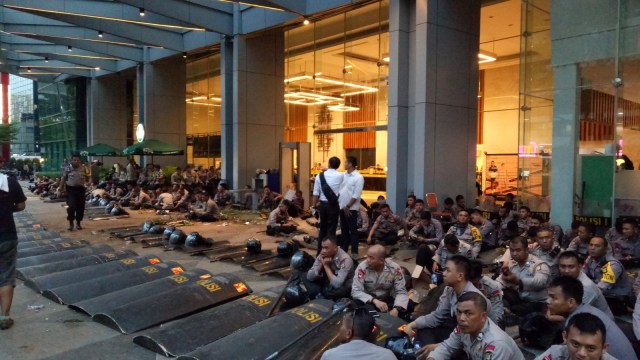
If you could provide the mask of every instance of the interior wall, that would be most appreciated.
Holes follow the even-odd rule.
[[[518,152],[518,137],[519,77],[519,65],[510,66],[495,68],[484,70],[484,91],[483,95],[484,107],[483,141],[484,149],[488,154],[513,154]]]

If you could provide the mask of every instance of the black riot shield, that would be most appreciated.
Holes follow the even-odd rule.
[[[37,231],[39,232],[22,233],[18,233],[18,242],[26,241],[30,241],[50,239],[59,239],[61,238],[59,233],[54,231]]]
[[[49,245],[56,243],[62,242],[67,240],[57,239],[43,239],[45,240],[23,241],[19,241],[17,247],[18,251],[21,251],[27,249],[32,248]]]
[[[63,282],[66,277],[64,273],[54,274],[52,275],[61,275],[54,278],[47,279],[51,285],[47,286],[41,282],[37,283],[42,291],[42,295],[60,304],[69,304],[103,295],[115,291],[158,279],[184,270],[181,265],[170,260],[164,265],[157,257],[137,257],[128,258],[106,264],[97,265],[91,268],[87,268],[88,272],[78,271],[83,269],[69,270],[69,282]],[[37,282],[41,278],[36,278],[33,282]]]
[[[212,307],[248,294],[251,290],[248,285],[235,275],[226,273],[215,275],[190,271],[182,274],[170,277],[178,286],[170,288],[166,291],[158,289],[144,298],[141,297],[132,302],[122,304],[116,308],[96,313],[92,319],[97,322],[118,330],[124,334],[128,334],[162,323]],[[197,276],[190,277],[190,273]]]
[[[113,251],[112,247],[105,244],[95,245],[83,247],[67,251],[50,253],[41,255],[22,258],[17,259],[16,265],[17,269],[31,266],[72,259],[101,253]]]
[[[290,266],[291,258],[287,257],[278,256],[278,257],[271,258],[264,260],[255,262],[247,265],[247,267],[251,268],[259,272],[265,272]]]
[[[85,240],[68,240],[64,241],[47,245],[31,248],[18,251],[17,256],[18,259],[41,255],[50,253],[66,251],[87,246],[90,243]]]
[[[306,333],[334,316],[339,316],[339,313],[333,313],[333,301],[324,299],[317,299],[308,303],[292,309],[229,335],[202,347],[188,354],[178,357],[179,360],[231,359],[236,358],[240,355],[244,359],[264,359],[277,352],[299,336]]]
[[[185,354],[234,332],[263,320],[267,317],[270,307],[277,298],[279,291],[268,290],[255,294],[249,295],[239,299],[170,323],[166,326],[150,330],[134,338],[133,342],[137,344],[165,356],[176,356]]]
[[[17,277],[22,280],[32,279],[36,277],[56,273],[73,269],[91,266],[131,257],[137,256],[137,253],[131,250],[122,250],[118,251],[112,251],[99,254],[82,257],[75,259],[66,260],[45,264],[17,269],[16,274]]]

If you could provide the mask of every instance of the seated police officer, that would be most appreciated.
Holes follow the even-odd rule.
[[[371,338],[375,327],[375,320],[367,308],[361,307],[351,311],[347,311],[343,317],[339,333],[340,340],[343,344],[335,348],[328,350],[322,355],[321,360],[328,360],[359,359],[366,360],[370,359],[389,360],[397,360],[392,351],[370,343]]]
[[[297,229],[296,225],[292,221],[288,212],[289,207],[292,205],[290,201],[286,200],[282,200],[279,205],[275,209],[271,211],[266,225],[267,227],[266,234],[271,236],[275,236],[279,233],[291,233]]]
[[[367,259],[358,266],[353,280],[353,284],[351,292],[352,298],[358,302],[371,305],[381,312],[389,312],[390,315],[407,319],[410,314],[409,299],[407,293],[405,280],[400,266],[390,260],[386,259],[386,251],[384,247],[380,245],[373,245],[367,251]]]
[[[399,239],[398,234],[398,230],[405,229],[404,236],[407,236],[408,232],[407,226],[403,218],[397,215],[393,214],[388,204],[385,203],[380,205],[380,214],[376,219],[370,231],[367,241],[368,244],[372,244],[375,239],[375,243],[381,243],[385,245],[395,245]]]
[[[459,240],[464,242],[472,246],[472,259],[476,259],[481,249],[482,241],[482,236],[479,229],[469,223],[469,213],[465,209],[458,212],[456,219],[458,220],[450,227],[447,234],[453,234],[457,236]]]
[[[512,338],[496,325],[488,316],[486,299],[482,295],[475,292],[467,292],[459,296],[455,309],[456,313],[457,325],[448,338],[435,346],[424,346],[419,351],[419,359],[428,355],[427,359],[440,360],[458,359],[461,351],[469,359],[504,360],[524,360],[522,353]]]
[[[616,358],[607,353],[608,345],[606,342],[606,329],[604,323],[595,315],[588,313],[581,313],[574,316],[568,321],[563,333],[564,344],[560,345],[553,345],[546,351],[534,360],[566,359],[571,360],[585,359],[592,360],[616,360]]]
[[[499,283],[488,276],[482,274],[482,263],[477,260],[471,261],[470,280],[473,284],[489,301],[490,306],[489,317],[502,328],[504,328],[503,320],[504,312],[504,305],[502,300],[503,294]]]
[[[549,320],[564,323],[564,328],[575,315],[582,313],[588,313],[593,315],[600,319],[606,328],[606,333],[605,337],[606,341],[610,346],[610,353],[615,357],[621,359],[637,359],[635,352],[629,340],[615,322],[602,312],[590,305],[583,304],[583,286],[579,280],[568,276],[560,276],[552,281],[548,289],[548,316]]]
[[[354,269],[354,264],[352,259],[343,249],[338,246],[336,237],[327,237],[322,242],[320,255],[316,258],[312,267],[302,279],[309,293],[310,299],[314,299],[319,297],[336,300],[349,296],[351,291]]]
[[[585,259],[588,255],[588,251],[589,245],[591,239],[596,233],[596,226],[590,223],[583,222],[578,226],[577,231],[577,236],[573,239],[572,239],[567,248],[567,250],[576,252]]]
[[[426,345],[439,343],[447,338],[456,325],[455,312],[459,297],[463,294],[469,292],[475,292],[479,294],[486,300],[480,291],[469,281],[470,275],[470,260],[464,256],[458,255],[454,255],[448,259],[444,268],[443,278],[446,286],[439,300],[437,309],[426,315],[421,316],[406,326],[405,332],[410,334],[417,329],[417,337],[422,343]]]
[[[589,241],[589,258],[583,270],[587,276],[595,282],[601,290],[607,301],[611,310],[614,315],[623,315],[627,313],[626,304],[629,302],[632,291],[632,284],[622,264],[610,254],[607,253],[608,249],[608,243],[603,237],[595,236]]]
[[[421,211],[419,215],[420,220],[417,225],[413,226],[410,231],[409,236],[410,241],[424,244],[428,244],[438,246],[443,238],[444,237],[444,233],[442,225],[438,220],[432,218],[431,212],[427,211]]]
[[[457,237],[452,234],[447,234],[440,244],[435,253],[433,269],[434,274],[440,270],[440,271],[445,268],[446,263],[448,259],[455,255],[461,255],[471,260],[472,249],[471,246],[464,242],[459,241]]]
[[[550,270],[547,264],[540,259],[528,253],[528,242],[526,238],[519,236],[511,240],[511,246],[510,251],[511,259],[506,266],[502,266],[501,273],[497,280],[501,285],[504,295],[503,299],[505,308],[520,316],[533,312],[544,312],[546,308],[546,299],[547,297],[546,288],[550,278]]]

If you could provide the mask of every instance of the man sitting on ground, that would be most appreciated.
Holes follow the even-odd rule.
[[[158,196],[154,206],[155,210],[165,210],[169,211],[173,210],[174,206],[174,202],[173,195],[169,191],[168,187],[165,186],[160,189],[161,193]]]
[[[225,207],[232,204],[233,196],[229,190],[228,184],[226,183],[220,183],[217,188],[217,192],[214,197],[214,200],[219,207]]]
[[[354,272],[354,264],[352,258],[343,249],[338,246],[336,238],[328,237],[323,240],[320,254],[316,259],[312,267],[302,279],[308,290],[310,299],[314,299],[319,297],[329,299],[336,300],[350,296]]]
[[[403,219],[392,212],[388,204],[385,203],[380,205],[381,212],[370,231],[367,241],[368,244],[372,244],[375,239],[375,243],[381,243],[385,245],[395,245],[399,239],[398,232],[401,228],[405,230],[405,237],[408,233],[406,224]]]
[[[444,233],[442,225],[438,220],[432,218],[431,212],[423,210],[420,214],[420,222],[411,229],[409,235],[410,241],[438,246],[444,237]]]
[[[142,189],[138,185],[134,186],[132,197],[130,202],[130,206],[131,210],[147,209],[152,208],[152,204],[151,197]]]
[[[456,218],[458,220],[448,230],[447,234],[453,234],[457,236],[459,240],[464,242],[472,246],[472,259],[476,259],[481,249],[482,241],[482,236],[479,230],[474,226],[469,224],[469,213],[465,210],[460,210]]]
[[[499,283],[488,276],[482,274],[482,263],[477,260],[471,261],[470,280],[475,287],[489,300],[490,308],[489,317],[504,330],[503,318],[504,316],[503,292]]]
[[[577,231],[577,235],[569,244],[566,250],[574,251],[580,255],[583,259],[587,259],[589,244],[591,239],[596,233],[596,229],[594,224],[588,223],[581,223],[578,227]]]
[[[220,214],[219,209],[215,202],[211,199],[209,194],[207,191],[203,190],[196,195],[197,200],[195,205],[190,206],[190,212],[186,216],[188,219],[197,220],[205,222],[211,222],[218,221]]]
[[[424,201],[421,199],[416,199],[414,205],[413,210],[409,212],[409,214],[404,217],[405,222],[406,222],[409,229],[411,229],[419,224],[421,220],[420,216],[421,214],[424,210]]]
[[[480,211],[476,210],[471,213],[471,225],[476,226],[480,232],[482,239],[481,251],[489,250],[497,247],[497,236],[494,224],[489,220],[484,217]]]
[[[632,219],[624,219],[622,222],[622,237],[615,240],[612,244],[614,256],[624,265],[630,267],[637,266],[640,261],[640,237],[638,233],[638,226],[636,221]]]
[[[288,210],[291,204],[288,200],[283,200],[276,209],[272,210],[269,216],[267,223],[267,228],[266,233],[271,236],[275,236],[279,233],[289,234],[297,229],[296,225],[293,223],[288,213]]]

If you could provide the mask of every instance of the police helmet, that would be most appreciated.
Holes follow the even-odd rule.
[[[246,244],[247,252],[250,254],[255,255],[260,253],[261,251],[261,242],[256,239],[252,238],[247,240]]]
[[[298,251],[292,256],[290,265],[292,270],[295,270],[301,272],[305,272],[309,270],[313,264],[315,260],[313,257],[304,251]]]
[[[110,203],[106,205],[105,213],[109,215],[114,207],[114,202],[110,202]]]
[[[144,223],[142,229],[143,232],[147,233],[152,226],[154,226],[154,223],[151,221],[147,221],[145,222]]]
[[[170,236],[169,239],[169,243],[173,245],[180,245],[184,244],[186,237],[186,236],[183,231],[178,229],[179,230],[175,230]]]
[[[100,199],[96,197],[97,198],[93,198],[90,202],[90,205],[95,206],[99,206],[100,202]]]
[[[187,246],[195,247],[198,246],[202,246],[210,243],[197,232],[192,232],[186,237],[185,244]]]
[[[109,204],[109,200],[106,198],[102,198],[101,200],[100,198],[99,205],[102,206],[107,206]]]
[[[294,248],[292,244],[286,241],[283,241],[277,244],[277,254],[280,256],[284,257],[288,257],[292,255],[294,251]]]
[[[295,307],[303,304],[309,301],[309,297],[307,289],[301,281],[293,281],[286,286],[283,294],[283,298],[286,303],[288,307]]]
[[[113,216],[127,215],[128,213],[122,208],[118,206],[114,206],[111,211],[110,214]]]
[[[170,236],[176,229],[174,226],[170,226],[166,227],[163,233],[163,240],[168,241]]]
[[[159,225],[155,225],[151,227],[148,232],[150,234],[162,234],[164,230],[164,228]]]

